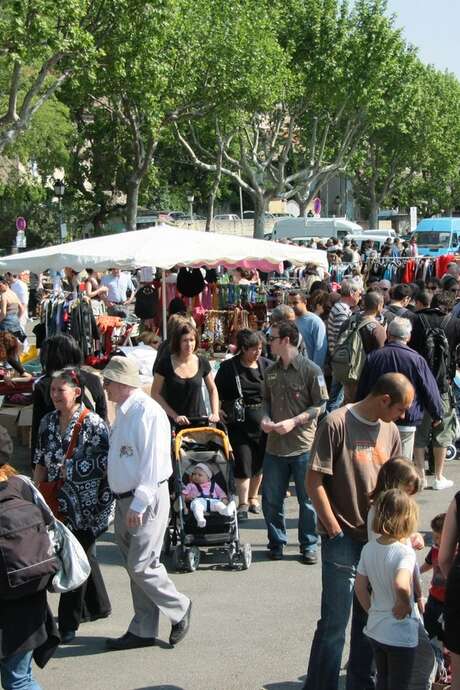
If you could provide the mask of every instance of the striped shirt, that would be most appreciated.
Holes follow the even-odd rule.
[[[333,354],[339,333],[344,323],[349,319],[352,314],[351,308],[345,303],[341,301],[337,301],[331,309],[328,319],[327,326],[327,335],[330,353]]]

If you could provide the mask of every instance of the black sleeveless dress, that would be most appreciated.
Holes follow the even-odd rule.
[[[445,604],[445,619],[444,642],[448,650],[456,654],[460,654],[460,491],[455,494],[457,522],[457,548],[458,550],[447,580]]]

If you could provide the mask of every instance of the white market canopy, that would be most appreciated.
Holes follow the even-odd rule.
[[[267,271],[278,270],[282,261],[288,261],[295,266],[302,266],[307,263],[314,264],[328,270],[327,253],[323,251],[274,242],[237,236],[202,232],[161,225],[160,226],[61,244],[0,258],[0,269],[16,272],[28,270],[38,273],[48,269],[60,270],[67,265],[77,271],[89,268],[104,270],[109,268],[134,269],[149,266],[168,270],[177,265],[194,267],[223,265],[230,267],[258,268]]]

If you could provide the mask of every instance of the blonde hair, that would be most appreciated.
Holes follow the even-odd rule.
[[[378,498],[375,505],[375,514],[372,526],[372,530],[377,534],[400,540],[409,537],[417,528],[419,513],[419,508],[413,499],[405,492],[398,489],[389,489],[381,494]]]
[[[12,466],[8,464],[5,464],[0,466],[0,482],[2,482],[6,481],[11,477],[17,474],[17,472]]]

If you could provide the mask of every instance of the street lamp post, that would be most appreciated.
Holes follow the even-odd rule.
[[[190,219],[192,223],[193,221],[193,210],[194,196],[195,195],[191,194],[187,196],[187,200],[189,204],[190,208]]]
[[[56,179],[54,182],[54,195],[58,198],[59,226],[59,235],[60,243],[62,244],[64,239],[63,234],[62,206],[62,199],[64,195],[65,191],[65,186],[62,179]]]

